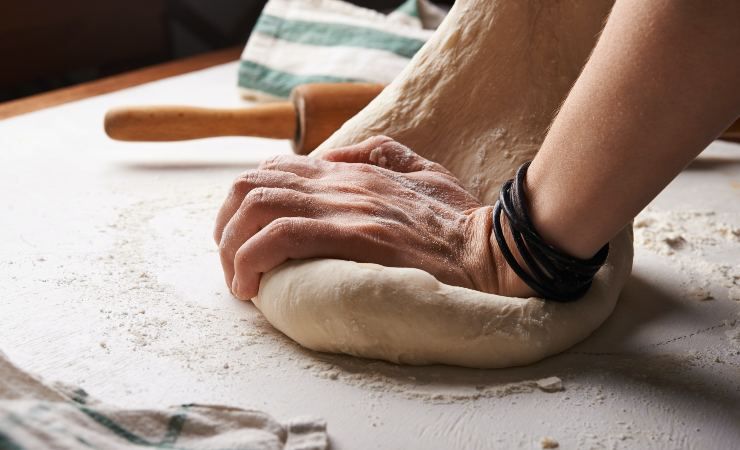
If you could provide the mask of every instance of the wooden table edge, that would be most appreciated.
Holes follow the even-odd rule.
[[[0,120],[83,99],[116,91],[154,81],[238,60],[242,50],[240,46],[215,51],[167,62],[88,82],[5,102],[0,104]]]

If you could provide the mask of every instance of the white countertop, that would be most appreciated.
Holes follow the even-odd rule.
[[[177,103],[210,106],[240,105],[235,87],[236,64],[228,64],[0,122],[0,349],[20,366],[49,378],[79,384],[96,397],[124,406],[157,406],[194,402],[262,408],[282,420],[305,413],[326,417],[334,448],[539,448],[543,436],[557,440],[562,448],[737,448],[740,436],[740,145],[716,142],[637,218],[635,271],[612,317],[589,339],[565,353],[528,367],[489,371],[442,367],[406,367],[303,350],[270,327],[252,305],[232,299],[224,283],[211,233],[216,212],[234,177],[268,155],[291,152],[288,142],[241,138],[227,138],[168,144],[112,142],[102,132],[102,116],[109,107],[125,104]],[[549,394],[533,387],[532,379],[560,376],[566,389]]]

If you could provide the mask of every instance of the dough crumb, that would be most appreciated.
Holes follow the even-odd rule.
[[[540,441],[541,448],[546,449],[550,449],[559,448],[559,443],[555,439],[548,437],[543,437]]]
[[[647,228],[654,224],[655,223],[655,219],[651,218],[637,218],[639,219],[635,219],[634,226],[636,228]]]
[[[691,289],[689,293],[690,297],[698,301],[708,301],[714,298],[709,290],[706,287],[701,286]]]
[[[686,239],[682,235],[678,234],[670,234],[663,238],[665,243],[672,249],[676,250],[682,248],[686,243]]]
[[[339,372],[336,370],[327,370],[320,374],[324,377],[324,378],[332,380],[338,380],[339,378]]]
[[[545,392],[556,392],[564,390],[563,386],[562,381],[559,377],[553,376],[554,377],[549,377],[541,379],[536,382],[537,387],[541,390]]]

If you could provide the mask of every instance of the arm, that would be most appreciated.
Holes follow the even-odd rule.
[[[654,1],[619,0],[590,60],[563,106],[527,176],[528,197],[535,227],[547,241],[576,256],[588,257],[610,239],[694,157],[739,114],[740,92],[735,85],[740,78],[740,61],[736,56],[740,30],[733,21],[740,15],[740,2],[710,2],[658,0]],[[446,283],[507,295],[525,296],[534,293],[507,266],[491,234],[491,207],[478,204],[445,169],[384,138],[374,138],[354,146],[330,151],[323,161],[311,158],[285,157],[268,162],[237,180],[217,219],[215,238],[219,245],[226,281],[236,296],[246,300],[257,294],[261,274],[292,258],[330,257],[424,269]]]
[[[545,240],[567,252],[583,258],[591,256],[623,227],[740,114],[740,1],[618,0],[590,59],[563,105],[527,175],[527,195],[534,224]]]

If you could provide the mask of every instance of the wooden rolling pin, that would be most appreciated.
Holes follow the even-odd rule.
[[[346,121],[356,114],[381,92],[384,86],[377,84],[343,83],[302,84],[293,90],[290,102],[272,103],[248,108],[232,109],[213,109],[182,106],[143,106],[114,108],[107,112],[104,123],[106,134],[114,139],[128,141],[171,141],[223,136],[248,136],[291,140],[295,153],[308,154],[326,139]]]
[[[112,108],[105,116],[105,132],[113,139],[128,141],[171,141],[223,136],[249,136],[291,140],[295,153],[307,155],[324,141],[346,121],[357,113],[382,91],[384,86],[377,84],[343,83],[303,84],[294,89],[289,102],[273,103],[248,108],[234,109],[213,109],[182,106],[150,106]],[[727,129],[721,138],[740,142],[740,119]]]

